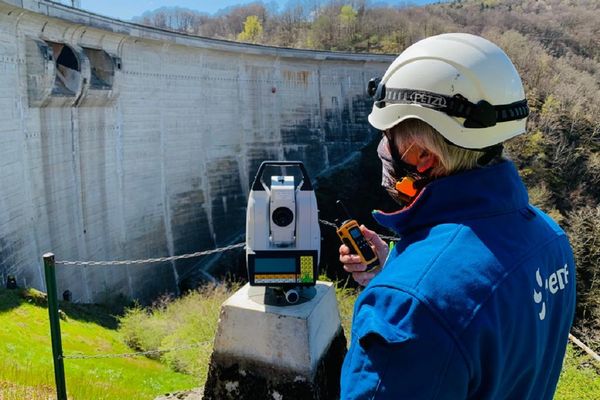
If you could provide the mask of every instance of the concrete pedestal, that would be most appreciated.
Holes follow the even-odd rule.
[[[346,340],[341,327],[334,286],[327,282],[317,282],[314,298],[302,304],[281,307],[264,305],[264,289],[244,286],[222,305],[218,330],[216,336],[204,393],[203,400],[248,399],[273,399],[277,400],[324,399],[330,400],[339,397],[339,381],[341,365],[346,352]]]

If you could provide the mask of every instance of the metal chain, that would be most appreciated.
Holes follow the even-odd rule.
[[[332,227],[336,229],[337,229],[337,225],[333,223],[326,220],[320,219],[319,218],[319,222],[323,224],[324,225]]]
[[[157,258],[151,258],[140,260],[123,260],[101,261],[56,261],[56,265],[71,266],[95,266],[118,265],[143,264],[171,261],[182,259],[193,258],[216,253],[223,252],[236,248],[239,248],[245,246],[245,242],[214,249],[182,255]]]
[[[332,222],[321,219],[318,221],[324,225],[332,227],[336,229],[338,228],[338,226]],[[400,240],[400,238],[391,236],[387,236],[378,234],[380,238],[385,239],[383,240],[398,241]]]
[[[196,348],[212,343],[212,340],[203,342],[182,346],[159,350],[153,350],[138,352],[127,353],[111,354],[97,354],[93,355],[81,354],[63,355],[62,358],[65,359],[95,359],[118,358],[131,358],[140,356],[144,356],[164,353],[187,349]]]
[[[182,255],[153,258],[134,260],[118,260],[96,261],[71,261],[61,260],[55,261],[56,265],[71,266],[114,266],[121,265],[144,264],[172,261],[183,259],[193,258],[218,253],[245,246],[245,242],[241,242],[236,244],[214,249]],[[327,226],[337,229],[337,225],[329,221],[319,219],[319,222]],[[396,237],[380,235],[381,239],[396,241],[400,240],[400,238]]]

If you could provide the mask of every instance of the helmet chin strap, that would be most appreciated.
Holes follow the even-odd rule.
[[[404,176],[398,181],[396,183],[394,187],[398,194],[400,195],[404,205],[410,204],[418,195],[423,188],[429,183],[435,179],[427,173],[430,169],[421,173],[409,174]]]
[[[434,179],[430,174],[432,166],[422,169],[417,166],[407,163],[403,160],[404,156],[400,156],[397,147],[394,142],[392,135],[392,140],[388,140],[388,144],[392,160],[392,164],[394,171],[394,175],[397,180],[394,186],[398,196],[392,196],[396,201],[400,200],[405,205],[410,204],[418,195],[422,188]],[[413,146],[411,145],[407,151]]]
[[[399,152],[393,140],[387,139],[390,153],[392,160],[393,176],[397,179],[393,189],[389,188],[388,191],[394,200],[404,205],[411,204],[423,188],[436,178],[431,176],[431,166],[422,169],[418,167],[405,162]],[[483,154],[477,159],[477,165],[481,167],[485,166],[501,156],[503,151],[503,144],[500,143],[480,150]],[[462,148],[450,142],[446,140],[449,145]],[[478,150],[467,149],[467,150],[478,151]]]
[[[500,158],[502,155],[504,147],[502,143],[482,149],[484,152],[482,156],[476,161],[479,166],[485,166],[489,164],[496,159]]]
[[[481,152],[482,154],[477,161],[478,166],[482,167],[487,165],[496,159],[501,157],[504,149],[503,143],[499,143],[494,145],[479,149],[472,149],[460,146],[444,138],[444,140],[448,145],[466,150]]]

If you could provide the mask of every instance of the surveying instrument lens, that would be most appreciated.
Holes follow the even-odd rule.
[[[273,211],[272,216],[273,221],[277,226],[283,227],[287,226],[292,223],[294,216],[293,212],[289,208],[285,207],[279,207]]]

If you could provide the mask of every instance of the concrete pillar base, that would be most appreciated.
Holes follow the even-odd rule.
[[[346,340],[341,327],[334,286],[327,282],[317,282],[315,296],[311,301],[297,305],[281,307],[265,305],[262,299],[256,298],[255,289],[246,285],[226,301],[223,305],[203,397],[204,400],[251,399],[298,400],[306,399],[319,400],[339,398],[339,383],[341,366],[346,352]]]

